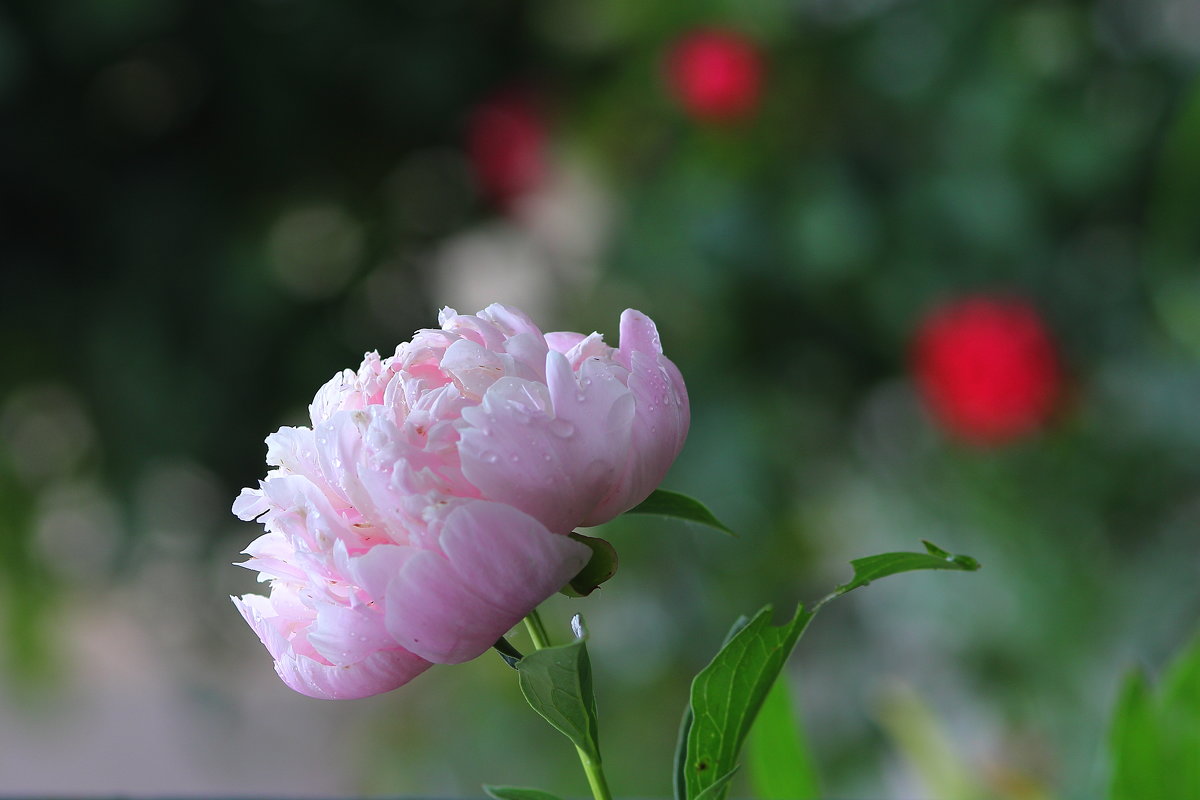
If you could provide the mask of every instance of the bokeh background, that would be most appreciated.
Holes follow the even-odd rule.
[[[538,786],[572,797],[587,793],[570,747],[530,712],[498,657],[433,671],[392,695],[335,704],[290,693],[226,597],[254,589],[253,574],[230,565],[258,530],[228,513],[236,492],[264,474],[262,438],[282,424],[300,424],[315,388],[370,349],[388,353],[448,304],[468,313],[496,300],[520,305],[546,328],[615,333],[621,308],[649,312],[691,387],[694,430],[666,485],[701,498],[742,535],[736,540],[664,520],[618,520],[603,532],[622,553],[618,577],[587,601],[552,600],[546,616],[559,637],[576,609],[589,618],[609,779],[621,797],[668,797],[670,755],[687,684],[739,613],[817,598],[848,576],[848,559],[930,540],[983,561],[983,572],[894,577],[828,607],[801,643],[787,673],[829,798],[931,798],[948,785],[976,798],[1097,798],[1108,780],[1104,733],[1121,674],[1138,663],[1156,671],[1192,634],[1200,607],[1200,96],[1192,83],[1200,56],[1200,7],[1188,0],[1035,1],[805,0],[406,2],[399,0],[9,0],[0,14],[0,793],[480,796],[480,782]]]

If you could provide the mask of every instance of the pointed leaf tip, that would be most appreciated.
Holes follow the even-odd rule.
[[[923,544],[930,555],[942,558],[955,564],[960,568],[966,571],[975,571],[979,569],[981,565],[978,561],[970,556],[952,554],[935,545],[927,540],[922,540]]]
[[[625,512],[627,514],[648,514],[671,517],[707,526],[737,538],[738,534],[722,522],[700,501],[681,493],[658,489],[637,506]]]
[[[952,554],[927,541],[922,540],[927,552],[897,552],[880,554],[857,559],[850,562],[855,574],[851,581],[835,589],[833,593],[822,600],[822,604],[836,597],[866,585],[875,580],[899,573],[922,570],[940,570],[977,571],[981,566],[977,560],[969,556]]]

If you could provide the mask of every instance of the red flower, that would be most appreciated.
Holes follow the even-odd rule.
[[[718,29],[703,29],[691,32],[675,43],[667,56],[666,67],[668,83],[677,100],[697,120],[718,122],[735,120],[746,116],[757,108],[762,82],[763,64],[759,51],[753,42],[733,31]]]
[[[1037,311],[1024,299],[975,296],[958,299],[936,309],[921,323],[913,345],[914,374],[921,395],[936,420],[953,435],[975,445],[998,445],[1029,433],[1041,426],[1054,410],[1063,386],[1059,361],[1049,332]]]
[[[475,109],[468,122],[466,147],[474,172],[483,192],[500,205],[508,205],[512,200],[536,187],[546,174],[545,149],[547,134],[544,120],[532,97],[528,93],[517,90],[508,90],[495,95]]]

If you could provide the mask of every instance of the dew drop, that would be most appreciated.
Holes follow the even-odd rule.
[[[509,460],[513,463],[518,463],[520,460],[520,456],[516,454],[512,454]]]
[[[488,452],[483,454],[483,460],[488,463],[493,464],[497,463],[499,461],[499,457],[496,453],[492,452]]]
[[[565,419],[557,418],[549,423],[548,427],[551,433],[562,438],[567,438],[572,436],[575,431],[575,426]]]

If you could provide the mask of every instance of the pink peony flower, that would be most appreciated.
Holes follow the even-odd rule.
[[[397,688],[435,663],[457,663],[476,657],[582,569],[591,550],[566,536],[575,527],[601,524],[637,504],[655,489],[683,445],[689,423],[688,399],[681,374],[663,354],[654,322],[631,309],[621,315],[619,348],[611,348],[598,334],[542,333],[524,314],[510,307],[493,305],[471,317],[444,308],[439,329],[421,330],[388,359],[369,352],[357,372],[346,370],[321,387],[309,408],[313,427],[284,427],[267,438],[267,463],[274,467],[256,489],[243,489],[232,509],[242,520],[261,520],[267,531],[248,547],[245,565],[270,584],[270,596],[246,595],[233,601],[267,648],[284,683],[303,694],[325,698],[358,698]]]

